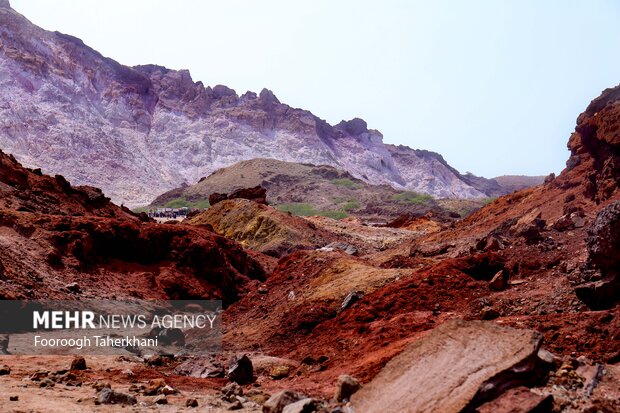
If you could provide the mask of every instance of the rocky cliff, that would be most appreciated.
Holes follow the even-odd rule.
[[[7,1],[0,3],[0,148],[13,154],[27,166],[43,168],[44,172],[64,174],[72,183],[98,186],[115,201],[131,206],[150,203],[155,196],[184,183],[192,183],[218,169],[243,160],[260,157],[338,167],[369,183],[388,184],[397,189],[409,189],[441,197],[473,198],[498,195],[487,187],[464,177],[451,167],[437,154],[384,144],[380,132],[368,128],[365,120],[355,119],[332,126],[306,110],[296,109],[280,102],[271,91],[264,89],[258,94],[249,91],[241,96],[226,86],[205,87],[201,82],[194,82],[187,70],[176,71],[153,65],[127,67],[103,56],[75,37],[39,28],[11,8]]]

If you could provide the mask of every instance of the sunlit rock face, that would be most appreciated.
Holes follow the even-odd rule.
[[[74,37],[41,29],[10,8],[8,1],[0,0],[0,149],[13,154],[27,166],[42,168],[44,172],[65,175],[73,184],[98,186],[115,201],[130,206],[146,204],[156,196],[185,182],[192,183],[218,169],[243,160],[259,157],[339,167],[370,183],[387,184],[399,189],[409,189],[442,197],[481,197],[490,195],[488,190],[470,182],[435,153],[385,145],[379,132],[368,128],[365,121],[356,119],[331,126],[308,111],[294,108],[280,102],[272,92],[265,89],[259,93],[248,92],[241,96],[226,86],[205,87],[201,82],[194,82],[187,70],[176,71],[153,65],[127,67],[103,56]]]

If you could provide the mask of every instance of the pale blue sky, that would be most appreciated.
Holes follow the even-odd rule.
[[[241,93],[268,87],[285,103],[304,108],[333,123],[358,116],[383,133],[385,142],[438,151],[461,172],[469,171],[489,177],[504,174],[544,174],[561,171],[568,156],[566,144],[578,115],[604,88],[620,84],[620,2],[612,0],[498,0],[454,1],[234,0],[168,1],[146,0],[10,0],[13,7],[39,26],[77,36],[101,53],[127,65],[154,63],[176,69],[189,68],[195,81],[202,80],[206,85],[225,84]]]

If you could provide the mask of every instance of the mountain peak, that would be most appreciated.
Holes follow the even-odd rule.
[[[384,143],[379,131],[371,130],[363,119],[354,118],[332,126],[306,110],[292,108],[279,100],[271,90],[263,88],[258,95],[251,92],[239,97],[233,89],[223,85],[205,87],[201,82],[194,82],[188,70],[173,70],[155,65],[128,67],[102,55],[75,37],[38,28],[24,18],[6,27],[5,50],[20,51],[0,54],[0,65],[3,71],[17,75],[0,77],[0,101],[14,101],[16,106],[0,105],[0,117],[5,127],[0,132],[0,145],[30,167],[41,167],[64,175],[73,182],[101,187],[114,201],[131,206],[146,205],[156,196],[187,182],[193,182],[219,169],[247,159],[266,157],[285,161],[336,167],[367,183],[392,185],[395,189],[421,192],[440,197],[487,197],[443,163],[417,156],[413,150],[406,148],[395,151]],[[23,128],[23,115],[13,108],[31,108],[34,115],[28,118],[29,127]],[[41,133],[36,125],[45,125],[51,122],[58,126]],[[52,141],[58,151],[45,151]],[[1,5],[9,7],[8,0],[0,0]]]
[[[0,0],[0,8],[11,8],[11,6],[9,0]]]
[[[368,131],[367,124],[363,119],[358,118],[354,118],[348,121],[342,121],[337,125],[345,130],[352,135],[357,136],[363,133]]]

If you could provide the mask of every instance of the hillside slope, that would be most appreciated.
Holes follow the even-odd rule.
[[[430,196],[396,190],[388,185],[370,185],[346,172],[327,165],[318,166],[280,161],[273,159],[255,159],[240,162],[229,167],[223,168],[204,178],[194,185],[180,187],[158,196],[152,203],[153,207],[169,206],[202,206],[212,193],[229,193],[237,189],[261,186],[267,189],[267,201],[280,209],[302,215],[325,215],[334,217],[352,215],[368,220],[384,221],[394,219],[402,214],[422,215],[432,210],[437,214],[447,216],[448,212],[443,210]],[[479,206],[483,205],[482,201],[472,201]]]
[[[293,108],[280,102],[271,91],[264,89],[259,93],[247,92],[241,96],[226,86],[205,87],[201,82],[194,82],[187,70],[177,71],[154,65],[127,67],[103,56],[75,37],[41,29],[10,8],[7,0],[0,8],[0,119],[0,148],[14,155],[27,166],[43,168],[46,173],[60,173],[76,184],[89,184],[100,188],[116,202],[131,206],[146,205],[159,194],[185,183],[192,183],[218,169],[247,159],[268,157],[293,162],[329,165],[345,170],[355,177],[374,184],[387,184],[398,189],[409,189],[441,197],[469,198],[493,196],[486,187],[470,182],[449,166],[436,154],[383,144],[381,133],[368,128],[363,120],[355,119],[332,126],[305,110]]]
[[[187,299],[199,297],[219,298],[229,305],[245,293],[252,279],[263,279],[264,271],[257,262],[246,254],[240,245],[203,228],[156,224],[143,214],[139,215],[111,203],[98,188],[86,187],[72,187],[61,174],[54,177],[42,175],[40,170],[29,170],[23,167],[11,156],[0,152],[0,299],[69,299],[78,295],[83,298],[110,298]]]

